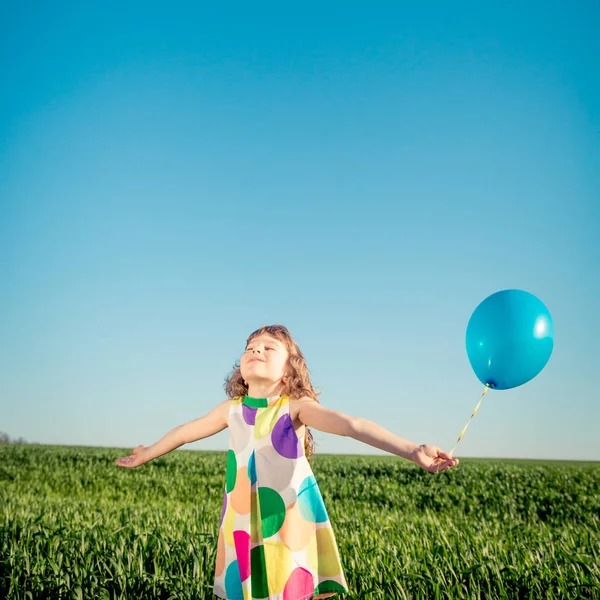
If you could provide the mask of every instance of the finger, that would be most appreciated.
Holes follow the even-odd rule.
[[[438,472],[442,470],[442,464],[441,459],[436,457],[433,461],[429,466],[428,469],[433,472]]]
[[[444,469],[448,469],[453,467],[457,465],[458,464],[458,460],[456,459],[452,459],[447,461],[444,463]]]
[[[429,470],[432,472],[438,473],[443,471],[446,470],[445,463],[436,463],[438,464],[433,464],[429,467],[428,471]]]
[[[442,455],[443,454],[440,448],[437,447],[432,445],[428,445],[426,448],[426,452],[430,457],[435,458]]]
[[[433,462],[428,469],[432,472],[441,472],[446,470],[458,464],[458,460],[454,459],[442,461],[440,458]]]

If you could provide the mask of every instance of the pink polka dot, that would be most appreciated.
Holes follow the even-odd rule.
[[[250,575],[250,536],[246,531],[240,530],[235,530],[233,533],[234,541],[241,581],[245,581]]]
[[[306,596],[314,591],[315,588],[312,574],[302,567],[297,567],[291,574],[285,586],[283,594],[283,600],[294,600]]]

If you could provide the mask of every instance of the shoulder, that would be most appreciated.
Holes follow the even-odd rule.
[[[236,404],[236,400],[239,405],[239,400],[236,398],[227,398],[217,405],[214,410],[225,423],[229,426],[229,417],[232,405]]]
[[[229,411],[231,405],[235,403],[235,398],[232,399],[228,398],[219,403],[213,408],[214,412],[222,413],[224,414]]]
[[[307,396],[302,396],[304,397],[296,398],[290,398],[290,403],[296,403],[315,402],[319,403],[318,402],[317,400],[311,397]]]
[[[298,420],[300,413],[302,407],[309,403],[314,403],[318,404],[318,401],[311,397],[305,396],[298,398],[289,398],[290,410],[290,416],[293,420]]]

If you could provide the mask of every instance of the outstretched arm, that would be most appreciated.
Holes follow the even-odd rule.
[[[228,426],[228,416],[231,400],[225,400],[206,415],[182,425],[177,426],[168,432],[158,441],[149,447],[141,445],[134,449],[131,455],[117,459],[115,465],[125,467],[136,467],[165,454],[185,444],[214,435]]]
[[[446,453],[435,446],[427,444],[417,444],[396,435],[373,422],[361,417],[354,417],[324,407],[318,402],[306,397],[298,402],[298,418],[306,425],[325,432],[351,437],[357,440],[412,461],[428,471],[442,471],[458,464],[458,459],[453,459]]]

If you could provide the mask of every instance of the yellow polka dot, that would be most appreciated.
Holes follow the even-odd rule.
[[[270,594],[281,594],[287,581],[290,576],[292,568],[292,553],[284,544],[278,541],[265,541],[264,546],[265,564],[270,566],[267,575],[268,586]],[[276,566],[276,568],[271,568],[271,566]]]
[[[330,527],[318,528],[308,545],[307,551],[309,563],[313,571],[318,573],[319,577],[332,577],[341,573],[341,565],[339,555],[334,536],[333,531]]]
[[[285,394],[278,399],[274,400],[270,403],[269,402],[269,406],[273,406],[276,405],[280,407],[285,406],[283,405],[289,404],[289,397]]]
[[[278,406],[261,408],[257,410],[254,429],[254,435],[256,439],[258,439],[270,434],[277,421],[278,413]]]
[[[235,520],[235,512],[231,507],[229,502],[228,504],[223,522],[223,526],[225,541],[229,546],[234,546],[233,532]]]

